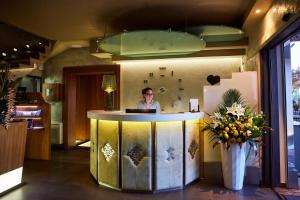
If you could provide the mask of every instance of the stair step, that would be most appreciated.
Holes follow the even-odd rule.
[[[19,64],[19,68],[22,69],[30,69],[28,68],[33,69],[34,69],[34,67],[29,65],[23,64]]]

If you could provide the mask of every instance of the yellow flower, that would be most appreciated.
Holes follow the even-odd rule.
[[[239,135],[238,131],[236,130],[233,131],[233,136],[236,137]]]
[[[225,131],[228,132],[229,130],[228,126],[227,128],[226,126]]]
[[[252,124],[253,122],[252,118],[250,118],[249,120],[248,118],[248,123]]]
[[[253,126],[254,129],[258,129],[258,127],[257,126]]]
[[[229,137],[230,136],[226,133],[223,135],[225,139],[228,139]]]
[[[246,134],[247,132],[247,136],[251,136],[252,132],[249,130],[247,130]]]
[[[236,127],[234,126],[231,128],[234,130],[236,130]]]

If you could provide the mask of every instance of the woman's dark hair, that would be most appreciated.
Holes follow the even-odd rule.
[[[148,87],[146,89],[145,87],[142,91],[143,96],[145,94],[150,90],[153,91],[152,88]]]

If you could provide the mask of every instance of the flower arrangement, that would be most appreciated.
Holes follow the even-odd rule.
[[[15,82],[12,74],[9,70],[9,68],[5,66],[6,67],[1,66],[0,69],[0,125],[4,125],[7,128],[8,123],[11,122],[12,118],[11,119],[13,111],[14,113],[15,107],[15,99],[16,93],[14,87]]]
[[[210,141],[213,142],[213,148],[217,145],[223,143],[225,144],[228,150],[231,144],[238,144],[242,147],[243,143],[248,142],[252,148],[256,149],[258,143],[260,143],[260,137],[265,133],[267,128],[265,120],[262,112],[258,113],[252,112],[250,108],[244,105],[244,101],[242,100],[241,95],[239,91],[235,89],[229,89],[223,96],[223,103],[219,106],[218,111],[214,113],[214,115],[210,116],[210,121],[204,129],[209,132]]]

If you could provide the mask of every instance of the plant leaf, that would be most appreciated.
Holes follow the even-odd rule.
[[[222,141],[220,140],[218,141],[216,141],[213,145],[213,147],[214,149],[216,145],[217,147],[217,145],[222,143]]]
[[[222,113],[226,113],[227,110],[226,107],[231,107],[233,103],[236,103],[244,105],[244,101],[242,97],[242,94],[236,89],[228,89],[223,95],[223,102],[219,105],[218,110],[218,112]]]

